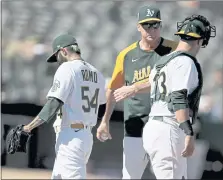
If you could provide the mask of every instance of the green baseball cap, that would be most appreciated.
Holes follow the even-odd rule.
[[[52,45],[53,53],[48,59],[47,57],[47,62],[51,63],[56,62],[57,62],[56,56],[55,55],[60,49],[68,46],[77,44],[77,42],[75,38],[71,35],[67,34],[64,34],[60,35],[54,39]]]
[[[203,37],[205,32],[205,25],[200,21],[196,19],[192,21],[187,20],[189,21],[184,22],[184,24],[177,30],[179,31],[174,34],[176,35],[184,35],[194,38],[198,38],[198,39]]]
[[[155,6],[144,6],[142,7],[141,7],[138,13],[138,23],[141,23],[153,21],[161,22],[162,20],[161,21],[161,16],[159,8],[158,8]]]

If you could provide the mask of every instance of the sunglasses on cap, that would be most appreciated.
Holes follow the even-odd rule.
[[[158,29],[161,25],[161,23],[160,22],[150,23],[146,22],[141,24],[144,29],[151,29],[149,28]]]

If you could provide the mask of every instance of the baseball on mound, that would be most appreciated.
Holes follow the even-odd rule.
[[[107,134],[103,133],[101,136],[101,140],[102,138],[105,142],[108,138]]]

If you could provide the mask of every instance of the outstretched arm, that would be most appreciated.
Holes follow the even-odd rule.
[[[151,89],[151,84],[148,82],[144,82],[146,83],[134,84],[133,85],[135,88],[135,94],[142,93],[149,93]]]
[[[116,102],[119,102],[130,97],[135,95],[136,94],[145,93],[149,93],[150,91],[151,86],[149,82],[146,82],[142,83],[136,83],[132,85],[128,86],[123,86],[120,88],[114,91],[114,97]]]

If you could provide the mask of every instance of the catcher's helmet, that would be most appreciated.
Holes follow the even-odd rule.
[[[180,39],[190,40],[194,40],[203,39],[203,42],[202,47],[206,47],[208,44],[210,37],[215,37],[216,35],[216,28],[215,26],[211,26],[210,22],[203,16],[201,15],[193,15],[189,17],[187,17],[184,21],[180,22],[177,22],[177,33],[175,33],[175,35],[179,35],[182,38]]]

